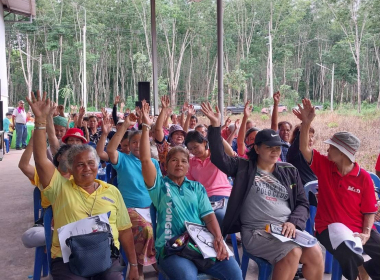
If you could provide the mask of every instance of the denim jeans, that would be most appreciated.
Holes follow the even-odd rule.
[[[159,266],[162,271],[167,275],[169,279],[174,280],[192,280],[197,279],[198,269],[192,261],[188,259],[181,257],[177,255],[173,255],[163,259],[159,259]],[[230,257],[229,260],[220,261],[216,261],[212,267],[205,271],[200,271],[221,280],[242,280],[242,272],[236,261],[234,257]]]
[[[225,204],[223,208],[215,210],[215,214],[219,224],[220,228],[222,228],[222,223],[226,212],[228,200],[229,198],[228,196],[224,196],[214,195],[215,196],[210,196],[209,199],[210,202],[215,202],[220,200],[224,198],[225,198]]]
[[[16,148],[21,148],[22,146],[26,146],[27,134],[27,129],[26,124],[16,123]]]

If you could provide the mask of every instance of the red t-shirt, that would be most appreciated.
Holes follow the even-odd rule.
[[[380,154],[379,154],[376,164],[375,169],[376,171],[380,172]]]
[[[350,173],[343,176],[340,174],[336,166],[332,161],[328,160],[327,156],[322,155],[314,149],[312,163],[310,167],[318,178],[318,202],[317,213],[315,219],[315,226],[318,234],[327,229],[329,224],[337,222],[342,223],[355,232],[362,233],[362,230],[364,217],[363,213],[376,213],[377,209],[374,187],[374,184],[369,174],[356,163]]]

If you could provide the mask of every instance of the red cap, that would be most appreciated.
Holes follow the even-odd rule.
[[[84,137],[83,132],[81,129],[75,128],[69,128],[66,133],[62,138],[62,142],[66,143],[66,140],[70,137],[74,137],[80,139],[84,144],[88,143],[86,138]]]

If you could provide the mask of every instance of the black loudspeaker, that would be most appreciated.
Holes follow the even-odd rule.
[[[141,101],[145,99],[147,102],[148,103],[150,104],[150,82],[138,82],[138,101],[136,102],[136,106],[141,107]]]
[[[3,111],[4,113],[3,108],[3,101],[0,101],[0,131],[3,131],[4,127],[3,129]]]

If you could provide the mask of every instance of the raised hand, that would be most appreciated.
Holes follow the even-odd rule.
[[[218,106],[215,107],[216,112],[213,112],[212,108],[209,102],[205,103],[204,101],[201,105],[201,109],[204,115],[209,119],[212,126],[214,127],[218,127],[220,126],[220,122],[221,116]]]
[[[169,96],[165,96],[167,95],[161,97],[161,101],[162,109],[169,108],[170,104]]]
[[[195,110],[193,105],[189,105],[188,112],[188,114],[192,116],[193,115],[195,115]]]
[[[300,108],[296,109],[293,109],[293,112],[295,116],[303,122],[305,123],[309,123],[310,124],[312,122],[316,115],[315,113],[315,109],[312,105],[310,100],[306,98],[305,98],[303,99],[302,100],[302,107],[299,103],[298,106]]]
[[[108,113],[106,109],[105,108],[101,108],[101,112],[102,112],[103,119],[108,118]]]
[[[47,93],[45,92],[44,91],[42,98],[41,96],[39,92],[40,91],[37,91],[37,95],[36,97],[32,91],[31,94],[31,101],[28,96],[26,99],[35,116],[36,120],[39,119],[46,119],[49,114],[51,106],[49,98],[46,98]]]
[[[125,103],[123,102],[121,102],[120,105],[121,108],[124,108],[125,107]]]
[[[186,101],[185,101],[182,108],[182,112],[186,112],[188,110],[189,106],[188,102]]]
[[[225,121],[225,126],[227,127],[231,124],[231,120],[229,116]]]
[[[101,127],[102,131],[102,133],[104,133],[108,135],[110,132],[112,128],[112,126],[110,118],[109,118],[107,114],[103,119]]]
[[[85,110],[84,106],[81,106],[79,109],[79,114],[80,116],[84,116],[85,112]]]
[[[135,125],[135,124],[137,120],[137,116],[135,114],[131,113],[125,118],[125,120],[123,124],[124,127],[128,129],[130,126]]]
[[[277,91],[277,92],[273,94],[274,105],[278,105],[279,104],[281,95],[279,91]]]
[[[120,101],[120,96],[116,96],[114,101],[114,105],[118,104]]]
[[[236,120],[234,126],[235,124],[235,131],[239,130],[240,126],[240,119],[238,119]]]
[[[149,115],[150,111],[150,107],[149,103],[147,103],[144,99],[142,102],[142,123],[144,123],[150,126],[151,126],[152,122],[152,120]]]
[[[138,124],[139,122],[139,125],[142,121],[142,114],[141,109],[140,107],[136,107],[135,110]]]
[[[250,105],[250,100],[249,100],[245,103],[244,112],[244,117],[249,118],[251,114],[252,108],[253,108],[251,104]]]
[[[51,107],[49,111],[49,116],[53,117],[55,112],[56,112],[57,106],[58,105],[54,102],[50,102],[50,105]]]
[[[64,115],[64,106],[62,105],[58,105],[57,110],[59,114],[60,115]]]

